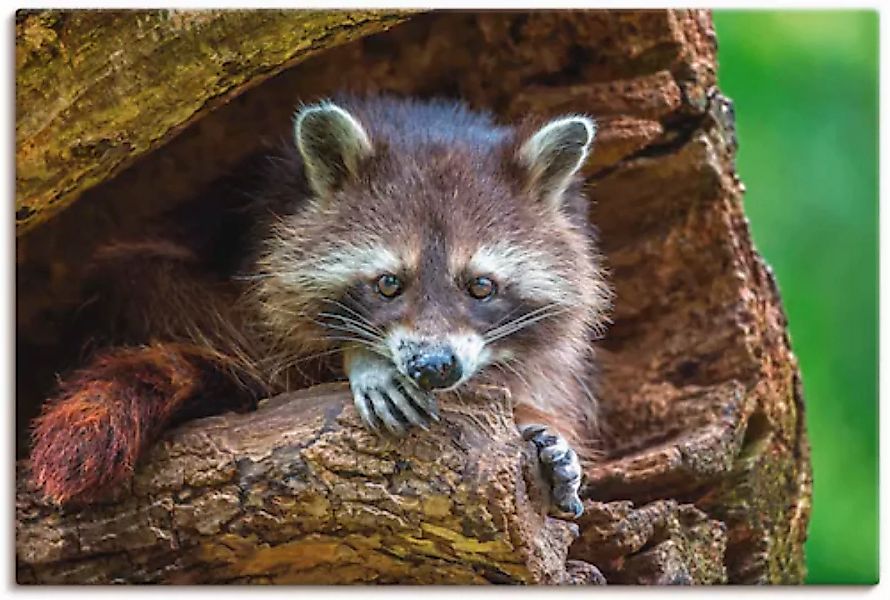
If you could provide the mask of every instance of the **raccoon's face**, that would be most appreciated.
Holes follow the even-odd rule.
[[[389,359],[403,375],[425,390],[448,390],[460,385],[488,366],[510,358],[522,336],[520,331],[523,318],[529,319],[544,312],[517,295],[514,283],[484,263],[469,261],[465,264],[449,264],[446,247],[437,248],[433,243],[420,247],[420,264],[394,263],[372,275],[361,277],[344,292],[321,317],[322,325],[340,333],[346,332],[361,339],[355,342]]]
[[[304,332],[313,331],[309,339],[366,349],[389,360],[405,376],[423,390],[451,390],[492,366],[515,371],[522,359],[569,336],[585,335],[604,310],[608,296],[584,227],[586,214],[573,213],[570,204],[580,199],[574,179],[594,136],[593,122],[583,117],[558,118],[523,140],[511,131],[497,128],[485,118],[448,106],[362,105],[353,114],[331,103],[304,108],[296,118],[296,138],[313,201],[282,221],[259,266],[269,274],[262,281],[269,319],[282,321],[276,327],[295,332],[295,321],[301,321],[300,343],[310,346]]]
[[[381,333],[372,343],[378,352],[391,360],[398,370],[422,389],[429,391],[451,389],[462,383],[492,362],[493,354],[483,335],[485,324],[491,320],[480,313],[484,312],[483,303],[492,302],[497,286],[485,276],[477,276],[474,281],[439,282],[435,291],[429,290],[427,281],[407,273],[401,276],[391,273],[383,273],[360,292],[349,295],[345,300],[368,316],[364,320]],[[342,313],[333,319],[342,323]]]

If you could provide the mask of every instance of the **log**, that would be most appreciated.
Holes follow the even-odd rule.
[[[60,331],[80,301],[81,266],[90,249],[117,232],[134,229],[172,207],[186,205],[286,127],[295,100],[311,101],[340,89],[345,80],[354,91],[381,90],[404,94],[457,96],[510,122],[531,113],[545,118],[570,111],[591,114],[601,122],[595,150],[586,172],[592,215],[616,292],[613,324],[599,345],[600,459],[586,468],[585,507],[574,542],[529,515],[529,529],[521,530],[519,514],[533,514],[520,477],[513,475],[496,494],[504,519],[496,525],[498,540],[510,540],[510,558],[486,556],[498,569],[489,571],[434,542],[450,558],[434,568],[423,544],[410,546],[410,563],[430,566],[429,581],[487,582],[496,571],[517,582],[698,583],[802,583],[805,573],[803,550],[809,516],[812,480],[800,377],[776,283],[752,243],[742,205],[744,188],[735,170],[736,139],[731,102],[716,88],[716,40],[709,12],[695,10],[434,13],[415,16],[389,30],[321,53],[202,116],[187,132],[86,193],[65,212],[18,238],[19,342],[35,360],[19,371],[18,415],[33,414],[53,373],[76,361],[69,350],[84,340],[61,337]],[[44,524],[42,536],[17,542],[20,580],[144,581],[150,573],[161,578],[151,545],[128,552],[117,571],[76,571],[57,554],[32,567],[35,554],[63,543],[76,558],[79,534],[70,517],[41,505],[20,488],[20,522]],[[231,549],[232,557],[267,552],[249,581],[274,581],[293,556],[257,533],[254,542]],[[450,434],[499,446],[499,473],[516,472],[517,456],[457,419]],[[102,524],[127,514],[119,504],[78,513],[79,522],[94,524],[91,535],[101,537]],[[338,452],[351,452],[368,437],[347,423],[349,410],[337,429]],[[145,461],[137,478],[176,469],[161,450]],[[165,517],[144,530],[196,540],[195,534]],[[254,417],[230,417],[187,425],[189,436]],[[302,522],[302,506],[281,500],[274,521]],[[550,546],[556,567],[540,567],[530,550],[536,543]],[[195,553],[165,549],[168,564],[186,565]],[[194,485],[184,483],[181,490],[166,492],[172,503],[187,503]],[[328,572],[327,583],[356,580],[355,568]],[[361,535],[387,537],[390,525],[381,519]],[[470,447],[453,462],[467,465],[480,458]],[[390,571],[380,581],[414,581],[415,571],[399,576]],[[221,566],[217,581],[248,580]],[[201,479],[198,465],[170,481]],[[467,467],[468,489],[488,490]],[[444,429],[426,443],[447,447]],[[401,507],[400,519],[419,518],[415,508]],[[178,168],[196,156],[204,157],[193,169]],[[419,440],[398,452],[423,451]],[[274,489],[275,477],[257,483]],[[369,491],[380,481],[365,476]],[[307,460],[293,458],[297,472]]]
[[[568,546],[577,534],[577,526],[547,516],[538,486],[533,448],[519,439],[506,392],[494,390],[443,403],[443,421],[426,433],[416,432],[399,441],[378,437],[362,428],[346,384],[330,384],[265,401],[255,413],[229,414],[193,422],[170,435],[156,447],[128,489],[111,490],[97,506],[59,510],[46,504],[28,488],[28,477],[20,477],[17,507],[17,574],[19,583],[374,583],[568,583],[597,572],[589,566],[566,565]]]
[[[138,157],[164,143],[206,111],[317,52],[386,29],[407,17],[408,11],[222,11],[21,10],[16,17],[16,221],[18,234],[48,219],[94,185],[115,175]]]

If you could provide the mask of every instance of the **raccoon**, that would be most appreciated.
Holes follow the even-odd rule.
[[[551,486],[551,513],[570,518],[580,516],[581,459],[595,426],[596,408],[588,380],[593,370],[592,342],[606,324],[611,295],[590,223],[579,171],[590,152],[597,126],[587,116],[569,115],[539,125],[501,126],[490,116],[453,101],[343,96],[300,108],[294,119],[293,140],[264,173],[249,215],[252,225],[242,241],[225,240],[236,259],[230,269],[212,269],[194,235],[155,237],[114,243],[97,252],[95,271],[100,274],[104,309],[115,324],[114,342],[64,380],[33,426],[32,475],[39,488],[56,503],[94,499],[106,485],[129,476],[140,455],[164,430],[185,419],[230,409],[249,410],[263,396],[328,380],[348,378],[358,415],[367,428],[384,436],[400,436],[438,421],[437,396],[473,382],[507,386],[515,403],[515,419],[524,439],[532,441]]]

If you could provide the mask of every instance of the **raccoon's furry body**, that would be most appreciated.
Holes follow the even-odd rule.
[[[48,496],[61,503],[73,498],[89,500],[106,484],[129,473],[143,450],[166,428],[180,420],[233,408],[248,408],[265,395],[346,376],[350,380],[360,415],[370,428],[392,435],[436,419],[435,394],[473,381],[506,385],[513,394],[518,425],[544,424],[574,445],[584,446],[594,422],[595,406],[587,381],[592,369],[591,341],[604,324],[609,298],[577,174],[596,132],[591,120],[573,116],[555,120],[538,129],[503,127],[455,102],[349,97],[300,109],[295,122],[295,145],[270,163],[248,217],[254,222],[241,244],[224,248],[235,259],[230,270],[209,269],[205,259],[220,248],[200,249],[191,235],[154,237],[108,245],[96,255],[101,305],[114,323],[114,343],[67,379],[35,424],[32,466],[35,479]],[[533,426],[525,431],[557,467],[563,465],[575,493],[580,474],[566,465],[576,459],[559,438]]]

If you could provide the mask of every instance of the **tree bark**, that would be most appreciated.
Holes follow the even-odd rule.
[[[100,508],[60,514],[20,489],[18,552],[21,581],[305,581],[594,582],[623,583],[799,583],[805,574],[803,548],[810,508],[811,474],[799,375],[775,281],[751,243],[734,165],[736,142],[731,103],[716,88],[716,38],[707,11],[636,11],[435,13],[416,16],[389,30],[319,54],[210,112],[188,131],[99,186],[53,220],[19,237],[19,340],[42,358],[57,352],[55,323],[76,305],[84,255],[108,236],[189,200],[261,147],[260,138],[281,134],[296,100],[310,101],[343,88],[428,96],[445,94],[494,111],[506,121],[571,112],[592,114],[600,123],[594,154],[585,173],[594,207],[591,213],[617,294],[613,325],[600,345],[601,459],[586,472],[586,509],[573,542],[567,526],[544,518],[525,490],[520,447],[507,417],[490,402],[473,417],[497,423],[496,436],[461,416],[399,448],[383,449],[356,426],[343,397],[315,391],[330,402],[330,418],[281,398],[254,415],[220,417],[188,425],[145,461],[132,494]],[[35,407],[26,388],[19,396],[19,415]],[[346,469],[337,456],[354,461]]]
[[[23,232],[51,217],[95,184],[107,180],[143,154],[155,148],[190,124],[195,118],[282,70],[320,51],[387,28],[404,19],[410,13],[391,11],[221,11],[21,10],[16,17],[16,214],[17,232]]]
[[[380,438],[362,428],[345,384],[330,384],[266,401],[257,411],[243,415],[228,414],[191,423],[160,442],[128,488],[112,490],[99,505],[61,510],[46,505],[28,489],[28,477],[19,477],[17,516],[18,579],[20,583],[149,582],[184,583],[568,583],[596,576],[596,570],[575,560],[567,568],[565,555],[578,527],[544,515],[532,452],[519,438],[505,391],[484,390],[476,397],[445,400],[442,423],[401,440]]]

